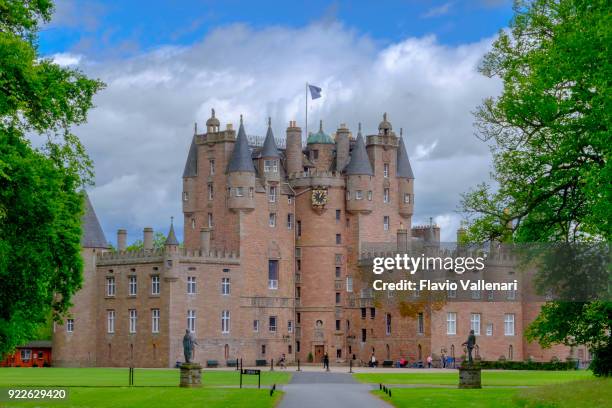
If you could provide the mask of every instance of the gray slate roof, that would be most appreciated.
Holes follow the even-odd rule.
[[[414,176],[402,136],[400,137],[399,145],[397,155],[397,177],[403,178],[414,179]]]
[[[179,243],[177,239],[174,231],[173,222],[171,222],[171,226],[166,240],[165,243],[165,245],[179,245]]]
[[[195,141],[195,135],[194,135],[188,154],[183,174],[183,177],[193,177],[197,176],[197,147]]]
[[[108,244],[93,207],[86,191],[83,191],[85,211],[82,220],[82,226],[83,234],[81,240],[81,246],[85,248],[108,248]]]
[[[280,158],[280,153],[276,144],[272,130],[271,125],[271,121],[269,118],[268,124],[268,128],[266,136],[261,153],[261,158]]]
[[[369,158],[367,153],[366,148],[363,137],[360,129],[354,146],[352,151],[350,160],[348,164],[344,170],[348,175],[368,175],[372,176],[374,175]]]
[[[229,161],[227,171],[228,173],[235,172],[249,172],[256,173],[253,164],[246,134],[244,128],[243,122],[241,116],[239,130],[232,154]]]

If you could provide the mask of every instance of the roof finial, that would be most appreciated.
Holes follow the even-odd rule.
[[[322,132],[323,132],[323,122],[324,121],[320,120],[320,127],[319,131]]]
[[[215,110],[213,107],[211,110],[211,117],[214,118],[215,116]]]
[[[197,122],[194,122],[194,135],[197,135]]]
[[[243,122],[243,116],[244,115],[240,114],[240,123],[242,126]]]
[[[271,117],[268,117],[268,127],[271,127]]]
[[[387,121],[387,114],[385,111],[383,115],[383,120],[386,121]]]
[[[358,133],[361,133],[362,127],[362,125],[360,121],[358,124]]]
[[[400,137],[404,136],[403,135],[403,128],[400,128]]]
[[[174,217],[173,216],[169,217],[171,218],[171,225],[173,225],[173,221]]]

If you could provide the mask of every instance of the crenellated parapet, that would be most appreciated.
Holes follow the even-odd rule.
[[[120,265],[140,264],[153,263],[162,263],[168,256],[172,256],[181,263],[206,263],[229,264],[239,264],[240,260],[239,253],[232,251],[221,251],[217,250],[206,253],[201,250],[187,250],[182,248],[176,253],[168,253],[165,249],[145,250],[126,251],[108,252],[99,254],[97,258],[97,266]]]
[[[294,188],[300,188],[321,186],[330,187],[345,187],[345,177],[340,172],[334,171],[327,171],[323,170],[321,171],[311,170],[313,171],[294,173],[289,175],[289,183]]]

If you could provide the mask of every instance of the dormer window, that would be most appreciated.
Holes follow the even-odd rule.
[[[278,160],[264,160],[264,172],[269,173],[274,173],[278,172]]]

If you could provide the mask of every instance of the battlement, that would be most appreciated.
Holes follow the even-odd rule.
[[[411,230],[427,230],[432,227],[435,229],[439,229],[440,227],[436,224],[432,224],[434,225],[416,225],[412,226]]]
[[[97,259],[97,265],[109,265],[139,263],[161,263],[167,256],[178,257],[179,262],[208,263],[239,264],[240,260],[239,254],[234,251],[221,251],[217,250],[211,251],[206,254],[200,250],[188,250],[180,248],[176,253],[167,252],[166,249],[126,251],[108,252],[100,254]]]

